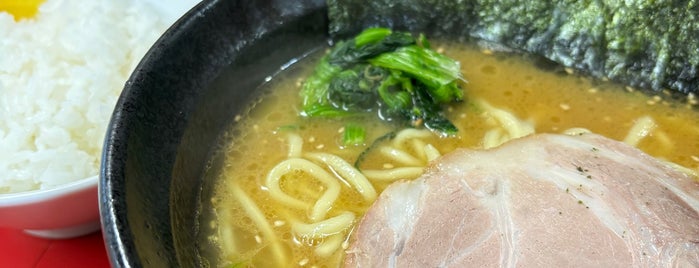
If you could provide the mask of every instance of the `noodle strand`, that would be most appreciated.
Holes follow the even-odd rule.
[[[303,149],[303,139],[297,134],[288,134],[287,140],[288,138],[289,147],[288,158],[297,158],[301,157]]]
[[[385,146],[379,148],[379,151],[386,156],[389,157],[402,164],[410,166],[423,166],[426,164],[419,159],[402,150],[396,148]]]
[[[366,177],[362,173],[339,156],[326,153],[306,153],[305,156],[311,159],[322,162],[328,165],[338,174],[343,178],[362,195],[365,201],[372,202],[376,199],[377,194],[375,189]]]
[[[344,237],[343,233],[339,233],[330,236],[325,239],[320,245],[316,247],[315,252],[318,256],[325,258],[331,255],[339,249],[344,241]]]
[[[496,108],[492,106],[484,100],[477,100],[476,102],[480,107],[486,111],[486,113],[500,123],[500,127],[505,131],[507,135],[499,131],[494,133],[491,131],[487,132],[483,144],[486,149],[498,146],[509,140],[518,138],[535,133],[534,127],[528,122],[518,119],[514,114],[501,109]]]
[[[307,160],[298,158],[290,158],[279,163],[271,170],[266,178],[265,183],[272,198],[288,206],[299,209],[308,209],[308,204],[287,194],[281,190],[280,183],[282,176],[296,170],[299,170],[309,174],[324,184],[327,188],[320,198],[315,203],[309,216],[311,220],[316,221],[322,219],[332,206],[334,202],[339,196],[341,186],[333,176],[321,167]]]
[[[389,182],[401,179],[413,179],[418,177],[423,174],[425,168],[421,167],[400,167],[396,168],[383,170],[362,170],[365,176],[375,181],[385,181]]]
[[[398,132],[393,140],[393,145],[400,148],[402,143],[403,144],[404,144],[406,140],[410,140],[424,138],[428,138],[432,136],[433,135],[430,131],[426,130],[421,130],[413,128],[408,128]]]
[[[441,154],[434,146],[430,144],[426,144],[423,148],[424,153],[425,151],[426,159],[429,163],[430,162],[436,159],[441,156]]]
[[[256,204],[240,187],[237,183],[233,183],[230,189],[233,195],[238,201],[241,207],[260,230],[263,236],[269,241],[269,245],[276,258],[279,265],[288,263],[286,255],[278,239],[274,234],[274,232],[271,226],[260,209]]]
[[[301,237],[313,239],[318,239],[342,232],[351,226],[355,219],[355,215],[351,212],[345,211],[337,216],[313,223],[308,223],[296,222],[292,223],[292,231]]]

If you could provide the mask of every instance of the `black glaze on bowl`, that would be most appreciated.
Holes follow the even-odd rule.
[[[327,42],[327,21],[323,0],[296,1],[278,0],[251,1],[221,0],[202,2],[185,15],[160,38],[147,54],[127,82],[112,116],[105,139],[99,189],[100,210],[105,241],[112,267],[188,267],[199,266],[196,244],[197,216],[203,176],[209,156],[215,148],[220,133],[232,123],[232,119],[257,87],[289,61]]]

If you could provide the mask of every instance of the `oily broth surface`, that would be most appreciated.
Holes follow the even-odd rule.
[[[668,160],[684,166],[696,169],[699,164],[699,138],[699,114],[696,109],[696,99],[691,100],[693,104],[672,100],[666,92],[651,96],[617,84],[603,82],[576,75],[568,75],[564,72],[548,72],[532,67],[532,62],[518,57],[484,56],[481,50],[451,44],[444,53],[462,62],[462,71],[469,81],[466,92],[468,98],[479,98],[487,100],[492,106],[505,108],[520,118],[534,123],[537,133],[558,133],[569,128],[582,127],[617,140],[623,140],[639,117],[650,115],[659,127],[647,138],[642,140],[638,146],[641,150],[656,157]],[[478,128],[479,119],[460,121],[461,134],[465,136],[470,124],[474,128]],[[456,114],[465,113],[465,117],[476,116],[478,112],[469,114],[468,106],[457,108]]]
[[[520,56],[487,53],[474,46],[441,42],[445,54],[460,61],[463,73],[468,82],[465,86],[466,101],[449,107],[448,116],[460,129],[458,137],[442,138],[433,137],[426,140],[444,154],[458,147],[482,149],[482,136],[492,127],[480,109],[469,101],[477,99],[484,99],[493,106],[507,110],[522,119],[533,123],[537,133],[546,132],[558,133],[569,128],[582,127],[621,141],[639,116],[651,115],[659,127],[652,136],[641,141],[639,147],[650,154],[696,170],[699,160],[699,115],[687,104],[663,100],[664,95],[652,97],[636,92],[630,92],[619,86],[561,72],[545,71],[534,67],[533,63]],[[221,171],[211,171],[217,178],[214,193],[210,204],[205,204],[201,219],[203,230],[201,253],[215,266],[242,264],[261,267],[275,265],[269,244],[232,193],[232,187],[240,187],[259,208],[272,227],[277,237],[283,241],[283,250],[290,258],[285,262],[291,266],[339,267],[344,256],[342,249],[325,258],[316,257],[312,249],[321,242],[297,237],[291,233],[289,219],[302,220],[308,216],[305,211],[289,209],[271,198],[262,184],[266,175],[277,163],[287,158],[288,150],[286,140],[289,133],[298,133],[304,140],[303,151],[324,152],[337,155],[352,163],[370,145],[343,147],[339,142],[344,121],[300,118],[298,115],[300,80],[310,73],[320,55],[314,55],[274,78],[248,111],[236,118],[237,124],[230,130],[225,148],[217,156],[223,163]],[[309,202],[318,199],[324,190],[322,184],[303,175],[281,180],[281,188],[290,195]],[[360,217],[372,205],[363,200],[359,194],[343,185],[339,200],[329,212],[328,218],[349,210]],[[366,127],[368,143],[393,130],[395,126],[378,121],[372,117],[349,119]],[[368,154],[362,163],[363,168],[382,168],[388,161],[378,154]],[[379,193],[389,184],[373,183]]]

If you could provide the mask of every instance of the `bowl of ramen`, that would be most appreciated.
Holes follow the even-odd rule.
[[[699,218],[699,118],[693,69],[675,61],[682,51],[666,54],[663,70],[623,61],[644,62],[658,54],[634,52],[632,59],[623,59],[610,48],[598,54],[595,50],[596,35],[582,36],[561,21],[591,22],[570,11],[579,6],[535,7],[552,21],[550,27],[531,26],[500,16],[471,21],[474,6],[427,6],[419,1],[377,1],[376,5],[352,1],[244,1],[204,1],[169,29],[144,58],[128,81],[112,115],[104,147],[99,189],[102,226],[111,262],[116,267],[163,266],[209,267],[466,266],[561,266],[698,264]],[[479,15],[501,9],[484,6]],[[567,12],[543,12],[545,7]],[[563,20],[563,13],[580,20]],[[688,32],[699,29],[691,23]]]

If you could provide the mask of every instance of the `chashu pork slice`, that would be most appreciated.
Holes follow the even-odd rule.
[[[387,188],[369,210],[353,233],[346,257],[346,266],[355,267],[699,267],[699,185],[693,177],[680,172],[628,145],[594,134],[576,136],[539,134],[512,141],[492,150],[480,151],[460,149],[433,162],[422,177],[413,181],[396,182]]]

